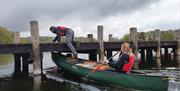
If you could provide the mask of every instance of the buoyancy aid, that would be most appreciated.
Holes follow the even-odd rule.
[[[126,64],[124,64],[121,70],[124,72],[126,72],[126,73],[130,71],[134,63],[135,57],[134,59],[134,55],[130,55],[129,58],[129,62]]]
[[[57,29],[58,30],[57,33],[61,36],[65,36],[65,35],[67,31],[69,29],[63,26],[58,26]]]

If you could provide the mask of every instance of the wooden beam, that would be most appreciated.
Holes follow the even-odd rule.
[[[32,51],[32,44],[0,44],[0,54],[4,54],[19,53],[31,53]],[[57,51],[68,52],[70,51],[68,47],[67,47],[65,43],[59,43],[55,44],[49,43],[44,43],[40,44],[40,51],[43,52],[48,52]],[[99,45],[97,42],[92,42],[94,43],[79,43],[79,46],[76,47],[77,51],[80,52],[88,53],[88,51],[97,50]],[[104,49],[108,49],[110,50],[117,51],[119,50],[119,46],[124,42],[104,42]],[[141,48],[151,48],[156,49],[157,47],[157,41],[146,41],[142,42],[138,42],[138,47]],[[161,41],[161,47],[169,47],[176,48],[177,46],[177,41]]]

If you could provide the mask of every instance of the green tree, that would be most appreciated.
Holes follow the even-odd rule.
[[[12,38],[13,40],[12,36],[12,33],[5,28],[1,27],[0,28],[0,44],[11,43],[12,43]]]
[[[128,42],[129,40],[129,34],[125,34],[121,40],[122,41]]]
[[[174,33],[173,35],[173,31],[162,31],[161,34],[161,40],[164,41],[168,41],[176,39],[175,38]]]

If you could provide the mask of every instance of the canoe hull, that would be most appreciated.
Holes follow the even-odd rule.
[[[115,85],[127,88],[142,90],[160,91],[167,91],[168,87],[168,80],[166,79],[167,77],[156,76],[152,76],[136,75],[127,74],[123,73],[119,73],[106,71],[96,71],[89,75],[88,74],[88,78],[91,79],[101,82],[106,83],[111,85]],[[72,63],[66,62],[69,60],[66,57],[60,56],[56,54],[52,54],[52,58],[55,63],[58,67],[60,67],[64,70],[70,73],[78,76],[85,77],[88,73],[92,71],[91,69],[86,68],[71,64]]]

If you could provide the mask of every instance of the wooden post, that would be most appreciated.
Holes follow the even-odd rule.
[[[142,48],[141,51],[141,63],[145,63],[145,49]]]
[[[20,33],[18,32],[13,32],[13,43],[17,44],[20,43]]]
[[[94,42],[93,38],[93,34],[89,34],[87,35],[88,39],[88,42]]]
[[[41,91],[41,76],[40,75],[36,75],[35,77],[34,75],[33,82],[33,90],[31,91]]]
[[[178,68],[180,68],[180,35],[179,37],[180,33],[177,29],[175,32],[174,32],[177,43],[177,46],[175,50],[175,58],[178,64]]]
[[[178,64],[178,68],[180,68],[180,39],[177,39],[177,45],[176,52],[175,56],[176,54],[176,59]]]
[[[152,49],[148,48],[147,50],[146,59],[147,57],[147,62],[150,63],[151,63],[153,58]]]
[[[112,34],[109,34],[109,42],[112,42],[113,41],[113,37]]]
[[[40,46],[39,41],[39,33],[38,22],[36,21],[30,21],[31,36],[32,42],[33,56],[34,57],[33,60],[34,58],[33,65],[33,74],[36,75],[41,75],[41,63],[40,52],[40,48],[39,44]]]
[[[107,50],[107,58],[108,60],[111,56],[112,57],[112,50]],[[109,42],[113,42],[113,39],[112,34],[109,34]],[[111,58],[109,61],[111,61],[109,62],[113,61],[113,58]]]
[[[157,65],[157,69],[160,70],[161,68],[161,52],[160,39],[160,34],[161,36],[160,31],[158,28],[156,31],[155,29],[155,39],[157,42],[157,49],[156,53],[157,57],[156,63]]]
[[[15,59],[14,66],[14,72],[16,76],[19,75],[20,75],[21,71],[21,58],[20,54],[14,54],[14,61]],[[12,34],[13,38],[13,43],[16,44],[20,43],[20,33],[18,32],[13,32],[13,36]]]
[[[169,58],[168,47],[165,47],[164,49],[165,51],[165,55],[164,53],[165,59],[167,59]],[[165,60],[165,61],[166,61],[167,60]]]
[[[148,33],[145,33],[145,40],[144,38],[145,41],[149,41],[149,37]]]
[[[113,58],[109,59],[111,56],[112,58],[112,50],[107,50],[107,60],[108,58],[111,63],[113,60]]]
[[[138,47],[137,34],[137,28],[133,27],[131,28],[130,29],[130,42],[132,42],[133,46],[132,44],[133,48],[133,51],[135,55],[135,62],[133,67],[134,69],[138,69],[139,67],[138,66],[139,62],[137,61],[138,55]]]
[[[175,60],[176,56],[176,48],[174,46],[172,49],[171,59]],[[173,55],[172,56],[172,54],[173,54]]]
[[[104,50],[103,37],[103,27],[104,26],[98,25],[97,29],[98,33],[98,37],[99,47],[99,60],[102,64],[104,61]]]
[[[24,75],[28,75],[28,68],[29,70],[28,65],[28,58],[29,54],[22,54],[22,58],[23,68],[23,73]]]
[[[14,61],[15,59],[14,66],[14,74],[15,76],[19,76],[21,72],[21,58],[20,54],[14,54]]]
[[[93,60],[96,61],[97,59],[97,53],[96,52],[93,52],[89,53],[89,60]],[[88,39],[89,44],[90,43],[94,42],[93,38],[93,34],[89,34],[87,35]]]

